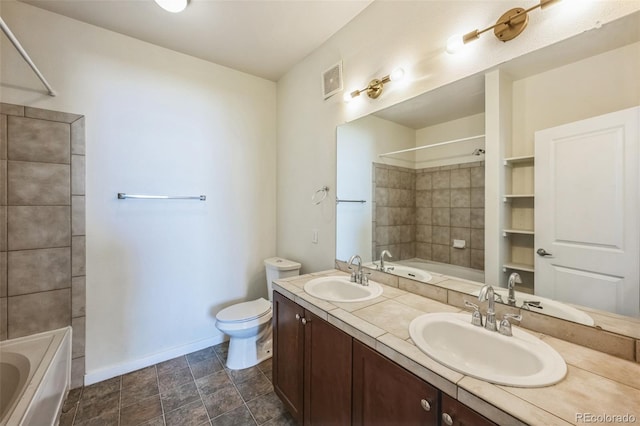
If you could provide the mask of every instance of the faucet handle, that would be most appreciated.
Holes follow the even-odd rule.
[[[472,314],[472,324],[476,326],[482,326],[482,314],[480,313],[478,305],[477,305],[466,300],[464,301],[465,305],[465,306],[470,307],[474,309],[474,311]]]
[[[369,284],[369,276],[373,275],[372,274],[371,272],[363,272],[365,271],[361,272],[361,284],[365,286],[368,286]]]
[[[499,325],[499,333],[506,336],[512,336],[512,328],[509,319],[513,319],[519,322],[522,320],[522,315],[518,315],[509,313],[505,313]]]

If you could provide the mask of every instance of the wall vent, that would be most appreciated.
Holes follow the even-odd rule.
[[[343,89],[342,62],[340,61],[327,70],[322,74],[323,88],[324,99],[328,99],[335,94],[341,92]]]

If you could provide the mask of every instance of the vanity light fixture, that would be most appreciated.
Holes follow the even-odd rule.
[[[495,24],[482,30],[475,30],[463,35],[454,35],[448,39],[446,49],[448,53],[454,53],[461,49],[466,44],[479,38],[480,35],[492,29],[494,30],[494,35],[500,40],[504,42],[514,39],[523,32],[528,23],[529,18],[528,13],[538,8],[543,9],[561,0],[541,0],[538,4],[527,9],[519,8],[514,8],[509,10],[500,16]]]
[[[392,73],[379,79],[374,79],[369,82],[368,86],[362,89],[353,91],[354,92],[346,93],[345,92],[344,99],[347,103],[354,98],[358,97],[361,93],[365,92],[372,99],[377,99],[381,94],[383,90],[384,84],[385,84],[391,81],[399,81],[403,79],[405,73],[402,68],[396,68]]]
[[[154,0],[157,4],[165,10],[169,12],[175,13],[182,12],[187,6],[189,0]]]

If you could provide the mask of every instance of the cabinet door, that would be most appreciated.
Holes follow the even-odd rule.
[[[442,408],[443,418],[442,425],[451,426],[497,426],[497,425],[476,412],[447,395],[443,393],[442,396]]]
[[[300,321],[304,314],[304,310],[294,302],[274,291],[273,296],[273,386],[276,393],[296,420],[301,424],[303,416],[304,345],[304,329]]]
[[[362,344],[354,340],[353,349],[353,425],[387,425],[391,426],[410,425],[438,425],[439,408],[438,403],[438,390],[388,359]]]
[[[304,390],[305,394],[304,425],[351,425],[352,383],[352,338],[348,335],[310,312],[305,310],[305,379]]]

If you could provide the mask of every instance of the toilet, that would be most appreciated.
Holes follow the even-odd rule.
[[[271,323],[272,315],[272,282],[275,280],[299,275],[301,264],[290,260],[274,257],[265,260],[268,294],[269,300],[262,298],[251,301],[239,303],[228,307],[220,311],[216,316],[216,327],[230,337],[226,366],[232,370],[249,368],[271,357],[272,353],[272,327]]]

